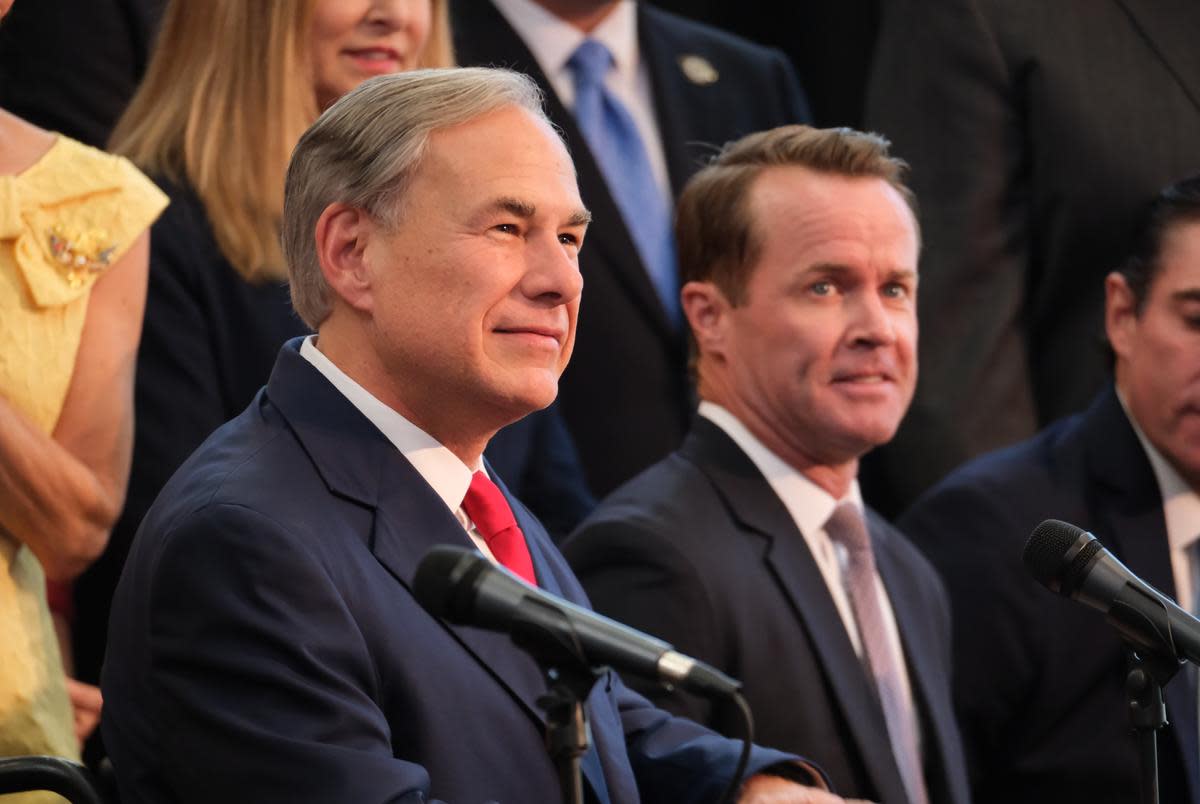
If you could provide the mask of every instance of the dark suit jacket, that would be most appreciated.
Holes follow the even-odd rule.
[[[126,804],[149,802],[307,802],[494,801],[517,804],[558,800],[559,782],[542,743],[543,717],[535,701],[545,687],[539,668],[504,635],[447,624],[427,614],[414,598],[409,583],[425,550],[437,543],[471,545],[455,517],[392,444],[299,354],[296,339],[283,348],[267,388],[244,413],[214,433],[169,482],[139,532],[114,600],[110,648],[103,675],[105,736]],[[655,709],[612,676],[595,688],[587,703],[595,750],[584,763],[589,786],[601,801],[711,801],[731,773],[741,745]],[[587,605],[579,585],[537,521],[510,496],[543,589]],[[760,749],[751,764],[757,769],[787,756]]]
[[[688,384],[685,335],[669,323],[602,175],[569,111],[561,104],[527,47],[490,2],[458,0],[451,2],[456,53],[461,64],[511,67],[533,76],[546,92],[549,117],[561,128],[576,166],[582,199],[594,215],[580,259],[585,288],[574,355],[561,383],[560,405],[593,492],[600,497],[679,446],[693,405]],[[793,71],[783,54],[638,3],[640,54],[646,60],[672,188],[677,193],[715,147],[753,131],[808,120],[807,104]],[[705,57],[720,75],[713,84],[700,85],[688,80],[678,61],[686,53]]]
[[[784,505],[745,453],[715,424],[699,417],[681,449],[606,499],[564,545],[564,552],[598,610],[672,642],[681,650],[713,664],[743,681],[761,743],[811,755],[830,776],[835,790],[845,796],[894,803],[907,800],[874,690],[853,648],[819,568]],[[920,715],[931,802],[965,804],[967,797],[961,750],[950,702],[950,616],[942,588],[931,567],[903,537],[872,514],[869,523],[877,565],[893,606]],[[667,708],[694,717],[722,731],[736,728],[736,711],[711,707],[698,699],[660,692],[652,697]]]
[[[1133,571],[1170,596],[1174,591],[1161,498],[1151,466],[1113,391],[1108,389],[1082,414],[1059,422],[1026,443],[983,457],[956,472],[919,501],[899,522],[942,573],[955,611],[955,701],[977,802],[1116,804],[1138,800],[1138,754],[1126,711],[1124,650],[1117,634],[1096,611],[1050,593],[1031,578],[1021,564],[1022,548],[1033,528],[1046,518],[1059,518],[1091,531]],[[1199,802],[1196,695],[1182,673],[1164,689],[1171,725],[1159,735],[1159,755],[1162,802]]]
[[[133,538],[147,510],[176,469],[218,427],[244,410],[267,380],[280,348],[288,339],[310,332],[293,311],[285,283],[248,283],[221,254],[199,198],[190,188],[159,180],[172,202],[152,229],[150,281],[136,375],[136,427],[132,471],[125,505],[103,557],[81,577],[76,586],[77,621],[74,636],[77,672],[90,682],[99,678],[112,595]],[[486,452],[501,477],[507,480],[557,535],[565,535],[593,507],[572,442],[554,408],[532,414],[501,431]]]
[[[156,31],[167,0],[37,0],[15,4],[0,26],[0,106],[38,125],[103,149],[112,129],[141,80],[149,60]]]
[[[1200,31],[1200,2],[1181,0],[885,0],[867,123],[893,140],[895,153],[911,163],[924,237],[920,295],[921,377],[916,399],[896,439],[871,458],[867,468],[882,473],[881,483],[863,486],[883,512],[897,514],[923,490],[971,456],[1027,438],[1056,418],[1082,410],[1107,379],[1107,357],[1102,347],[1103,277],[1128,253],[1134,217],[1162,186],[1200,170],[1200,55],[1194,32]]]

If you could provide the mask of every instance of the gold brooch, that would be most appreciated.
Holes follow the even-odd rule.
[[[89,273],[98,273],[109,266],[116,247],[109,239],[106,231],[102,229],[92,229],[84,231],[68,231],[60,224],[55,224],[47,232],[51,254],[64,270],[70,287],[76,288],[80,287]]]

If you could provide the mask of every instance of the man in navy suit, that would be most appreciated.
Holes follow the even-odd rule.
[[[631,216],[620,204],[635,179],[650,179],[667,213],[684,184],[722,144],[750,133],[789,123],[809,123],[808,103],[785,54],[636,1],[606,0],[453,0],[451,7],[456,56],[461,64],[507,66],[531,75],[547,94],[547,113],[562,132],[576,165],[581,196],[593,215],[588,248],[580,261],[587,293],[573,362],[562,378],[559,408],[574,440],[592,492],[601,497],[680,445],[696,404],[687,373],[686,325],[678,314],[678,275],[667,266],[656,267],[673,275],[670,291],[652,281],[654,271],[635,234],[649,210],[644,203]],[[579,114],[578,75],[571,56],[588,40],[605,45],[613,60],[604,85],[627,112],[639,134],[646,163],[624,158],[611,170]],[[669,219],[658,234],[670,246]]]
[[[1032,579],[1021,564],[1022,547],[1033,529],[1046,518],[1064,519],[1090,531],[1131,570],[1190,610],[1197,610],[1200,515],[1200,176],[1166,188],[1151,205],[1135,235],[1133,255],[1105,280],[1105,324],[1114,359],[1115,383],[1098,395],[1085,412],[1057,422],[1026,442],[982,457],[955,472],[918,501],[899,522],[941,571],[954,607],[954,693],[976,802],[1129,802],[1139,797],[1139,750],[1127,712],[1125,647],[1116,632],[1093,610],[1051,594]],[[1169,726],[1159,733],[1159,772],[1163,802],[1200,802],[1200,750],[1197,743],[1197,700],[1194,674],[1182,671],[1164,688]]]
[[[567,151],[540,109],[540,93],[528,78],[504,71],[466,69],[407,73],[372,79],[331,107],[300,140],[288,171],[283,232],[295,308],[318,335],[285,346],[266,388],[246,411],[216,432],[175,474],[144,520],[115,598],[105,684],[104,732],[126,804],[153,802],[502,802],[517,804],[558,800],[560,781],[543,745],[544,716],[536,702],[545,685],[541,669],[503,635],[440,622],[415,601],[410,583],[421,556],[436,543],[472,546],[548,591],[586,605],[582,590],[536,520],[494,482],[481,454],[500,427],[552,401],[571,350],[581,287],[577,258],[588,222]],[[653,707],[611,675],[587,699],[593,747],[582,761],[590,801],[710,802],[729,780],[741,745]],[[794,756],[757,748],[740,801],[831,802],[816,774]]]
[[[680,198],[677,227],[683,277],[682,299],[694,340],[701,409],[682,448],[611,495],[564,544],[565,554],[598,610],[653,633],[743,679],[762,743],[814,757],[841,792],[882,802],[962,804],[967,800],[961,749],[950,700],[949,609],[934,570],[903,537],[862,505],[856,479],[858,457],[894,434],[916,383],[916,303],[918,236],[910,195],[900,180],[902,167],[876,135],[792,126],[743,138],[692,179]],[[736,711],[678,693],[647,690],[663,706],[724,730],[736,723]]]

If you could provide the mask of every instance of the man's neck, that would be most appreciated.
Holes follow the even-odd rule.
[[[586,34],[591,32],[613,12],[617,6],[619,0],[609,0],[605,2],[597,2],[597,0],[532,0],[548,11],[569,24]]]

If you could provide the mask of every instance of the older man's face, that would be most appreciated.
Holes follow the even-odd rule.
[[[786,457],[824,465],[842,464],[891,439],[912,398],[917,374],[916,267],[918,244],[913,218],[902,197],[881,178],[852,178],[816,173],[800,167],[768,168],[755,182],[749,199],[763,251],[752,270],[743,304],[730,310],[724,344],[728,386],[736,413]]]
[[[1181,224],[1168,232],[1162,249],[1159,271],[1149,286],[1141,313],[1134,311],[1132,297],[1122,280],[1114,276],[1108,282],[1108,316],[1109,338],[1117,357],[1117,380],[1133,416],[1147,437],[1194,489],[1200,490],[1200,223]]]
[[[588,216],[579,197],[573,165],[560,139],[545,123],[513,105],[431,136],[428,152],[406,191],[397,227],[369,241],[366,256],[375,276],[371,337],[398,395],[426,411],[513,420],[554,401],[559,377],[571,354],[582,283],[577,262]]]

